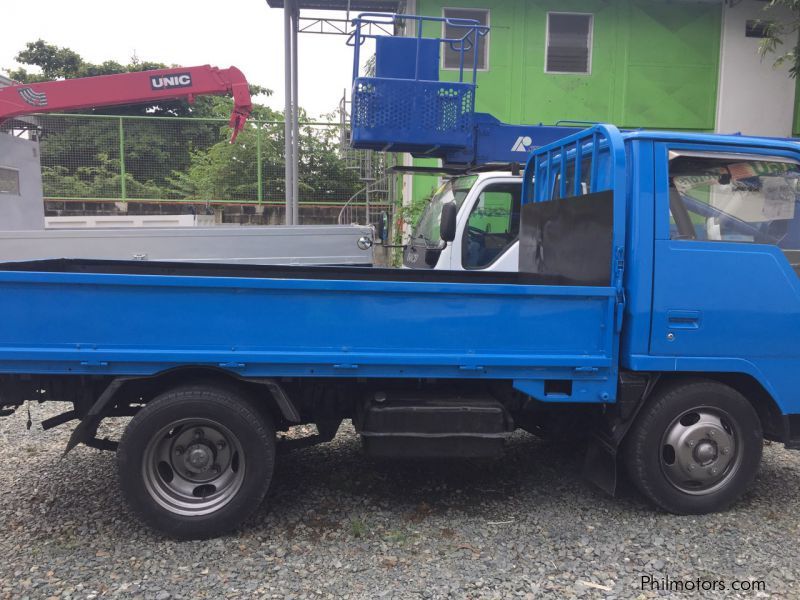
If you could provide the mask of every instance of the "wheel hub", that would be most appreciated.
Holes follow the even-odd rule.
[[[733,472],[738,464],[739,458],[737,438],[726,415],[717,409],[699,408],[683,414],[670,425],[664,435],[662,446],[662,469],[671,483],[681,491],[692,494],[708,493],[724,483]]]
[[[190,471],[201,473],[207,472],[212,466],[214,459],[213,450],[207,445],[203,443],[196,443],[189,447],[184,455],[184,466]]]
[[[152,498],[164,508],[176,514],[195,516],[213,512],[231,500],[242,484],[245,466],[242,445],[233,433],[222,424],[208,419],[181,419],[165,427],[152,438],[148,444],[143,461],[145,484]]]
[[[714,442],[707,440],[703,440],[702,442],[696,445],[694,452],[694,457],[697,462],[704,466],[707,466],[716,460],[718,456],[716,445]]]

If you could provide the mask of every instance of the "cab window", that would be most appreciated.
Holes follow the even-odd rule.
[[[677,155],[672,156],[669,165],[670,238],[678,240],[772,244],[784,250],[800,250],[800,224],[796,218],[800,175],[800,165],[788,159],[765,157],[744,157],[740,155]]]
[[[465,269],[479,269],[487,267],[500,257],[518,238],[520,221],[521,185],[513,183],[488,185],[481,193],[470,214],[462,242],[462,264]]]

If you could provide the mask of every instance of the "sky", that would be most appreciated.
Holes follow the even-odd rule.
[[[273,96],[256,100],[278,110],[284,110],[283,10],[269,8],[264,0],[136,0],[125,2],[118,0],[2,0],[2,28],[0,32],[0,72],[17,66],[13,58],[27,42],[42,39],[49,43],[73,49],[89,62],[117,61],[126,65],[134,54],[143,60],[188,66],[208,64],[220,67],[238,66],[250,82],[273,90]],[[299,103],[313,118],[336,109],[345,89],[350,85],[352,49],[346,46],[344,36],[300,34],[299,39]],[[330,12],[330,16],[345,17],[344,13]]]

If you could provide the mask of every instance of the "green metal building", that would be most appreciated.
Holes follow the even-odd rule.
[[[408,14],[473,18],[492,27],[485,44],[479,46],[477,109],[511,123],[555,123],[561,120],[610,122],[626,128],[658,128],[786,136],[799,132],[794,83],[785,68],[775,69],[771,58],[761,59],[757,50],[767,20],[790,17],[774,10],[765,13],[766,1],[754,0],[406,0],[404,8]],[[418,176],[404,180],[404,199],[428,197],[436,183],[435,178]],[[457,77],[453,58],[444,51],[439,77],[446,81]],[[442,34],[432,22],[424,34],[435,36]]]

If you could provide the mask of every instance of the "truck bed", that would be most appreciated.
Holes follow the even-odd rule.
[[[414,377],[506,379],[529,391],[549,380],[573,380],[578,372],[588,380],[567,400],[590,395],[599,402],[614,398],[615,372],[613,367],[615,290],[609,287],[568,285],[556,278],[514,273],[476,273],[335,267],[298,267],[73,260],[59,260],[0,264],[0,308],[8,320],[0,332],[0,373],[147,375],[186,365],[210,365],[251,377]],[[612,396],[599,397],[598,386]]]

